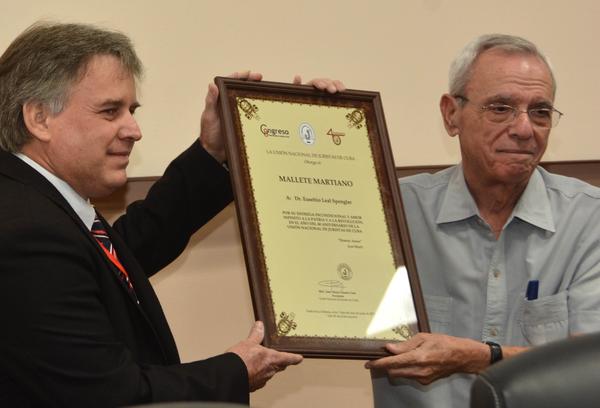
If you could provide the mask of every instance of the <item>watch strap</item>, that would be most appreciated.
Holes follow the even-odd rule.
[[[497,343],[489,341],[484,341],[484,343],[488,345],[490,349],[490,364],[493,364],[503,359],[503,355],[501,346]]]

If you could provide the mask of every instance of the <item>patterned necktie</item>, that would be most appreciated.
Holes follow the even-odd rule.
[[[110,239],[102,222],[96,214],[92,227],[91,232],[110,261],[115,265],[118,270],[118,277],[121,282],[126,288],[128,292],[136,302],[139,304],[136,294],[127,272],[118,259],[115,249]]]

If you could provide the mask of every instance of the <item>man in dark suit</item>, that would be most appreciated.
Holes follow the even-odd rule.
[[[173,161],[143,201],[133,203],[111,228],[89,203],[89,199],[105,196],[125,183],[128,157],[141,132],[133,116],[137,107],[136,82],[143,69],[128,38],[122,34],[79,24],[35,24],[18,37],[0,58],[0,296],[0,406],[44,406],[109,407],[157,401],[196,400],[218,400],[248,403],[248,392],[260,388],[277,372],[301,361],[301,356],[262,348],[263,326],[257,321],[248,338],[216,357],[181,365],[173,337],[148,278],[175,259],[184,249],[191,235],[232,200],[228,173],[222,165],[225,155],[216,108],[218,93],[213,84],[209,87],[199,140]],[[260,74],[240,73],[238,77],[260,80]],[[336,86],[326,81],[314,85],[322,89]]]

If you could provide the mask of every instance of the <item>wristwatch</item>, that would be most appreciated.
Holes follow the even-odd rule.
[[[489,341],[484,341],[484,343],[488,345],[490,348],[490,364],[493,364],[503,359],[503,355],[501,346],[497,343]]]

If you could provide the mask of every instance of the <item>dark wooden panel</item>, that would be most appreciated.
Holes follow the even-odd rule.
[[[551,172],[577,178],[585,181],[600,188],[600,161],[592,160],[587,161],[566,161],[562,162],[560,161],[542,163],[542,166],[547,170]]]
[[[151,187],[158,177],[142,177],[138,178],[130,178],[125,186],[120,188],[107,197],[92,200],[95,207],[108,219],[112,221],[116,216],[124,212],[125,207],[130,203],[144,198]]]

